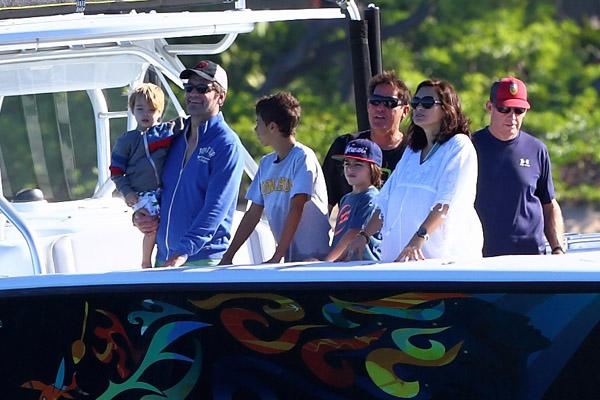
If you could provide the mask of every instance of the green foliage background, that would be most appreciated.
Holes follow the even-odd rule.
[[[383,61],[385,69],[393,69],[413,89],[424,79],[432,77],[451,81],[458,91],[473,131],[488,124],[484,106],[491,82],[511,73],[527,82],[532,109],[525,119],[524,129],[543,140],[548,146],[553,162],[553,173],[559,199],[600,203],[600,4],[583,0],[560,2],[545,0],[451,0],[381,0],[377,2],[382,12]],[[239,134],[249,151],[257,160],[270,150],[261,146],[254,132],[254,104],[258,97],[283,89],[291,91],[301,101],[303,112],[298,139],[315,150],[321,161],[336,136],[356,129],[351,63],[344,20],[257,24],[252,33],[240,35],[228,51],[210,58],[221,63],[228,71],[230,88],[224,110],[227,120]],[[9,198],[23,187],[41,187],[51,200],[84,198],[93,193],[97,175],[92,112],[85,92],[67,93],[70,115],[56,107],[57,95],[43,94],[24,99],[15,96],[3,98],[0,120],[0,166],[3,191]],[[248,0],[250,8],[303,6],[315,5],[319,0]],[[126,89],[106,89],[110,111],[126,109]],[[115,119],[110,122],[113,142],[125,129],[124,120]],[[184,65],[193,66],[200,57],[182,57]],[[35,136],[25,127],[26,121],[38,123]],[[176,116],[171,104],[165,114],[165,120]],[[199,38],[184,38],[172,43],[198,42]],[[30,149],[41,142],[37,156],[33,157]],[[45,164],[52,172],[40,180]],[[183,103],[183,92],[173,85],[173,89]],[[60,155],[72,160],[70,169]]]
[[[383,52],[384,69],[394,69],[410,88],[415,88],[420,81],[432,77],[448,80],[456,86],[474,131],[488,124],[484,105],[491,84],[495,79],[511,74],[527,81],[532,109],[526,117],[524,129],[543,140],[549,148],[553,162],[553,171],[559,199],[600,201],[600,30],[584,17],[580,22],[561,15],[556,3],[547,1],[485,0],[475,2],[464,0],[429,2],[432,10],[421,22],[399,32],[402,24],[424,4],[405,0],[382,0],[376,3],[382,9]],[[355,129],[355,118],[348,71],[351,67],[346,43],[332,47],[326,58],[314,59],[281,85],[263,90],[273,68],[280,67],[282,58],[292,55],[298,39],[319,27],[314,23],[302,23],[259,25],[252,34],[241,37],[220,59],[229,72],[231,87],[225,109],[228,120],[240,135],[252,154],[257,158],[269,150],[261,147],[253,132],[254,120],[253,105],[258,96],[280,89],[289,90],[299,98],[303,106],[303,116],[298,135],[299,140],[315,149],[318,156],[323,157],[335,136]],[[343,39],[345,27],[341,24],[327,31],[305,54],[309,59],[322,48]]]

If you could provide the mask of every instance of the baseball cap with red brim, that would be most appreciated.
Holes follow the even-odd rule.
[[[343,155],[333,155],[332,158],[337,160],[352,159],[376,164],[381,167],[382,165],[382,151],[378,145],[370,140],[366,139],[356,139],[349,142],[346,147]]]

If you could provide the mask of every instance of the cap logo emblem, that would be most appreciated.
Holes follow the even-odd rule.
[[[346,153],[359,153],[365,155],[367,154],[367,149],[364,147],[360,147],[348,146],[346,150]]]
[[[208,64],[208,62],[206,61],[201,61],[197,64],[196,68],[200,69],[204,69],[207,68]]]
[[[509,91],[511,95],[515,96],[518,92],[518,86],[515,82],[511,82],[509,86]]]

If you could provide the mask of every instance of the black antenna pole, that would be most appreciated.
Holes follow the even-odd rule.
[[[371,66],[369,58],[368,33],[367,22],[364,20],[349,20],[349,30],[351,53],[354,84],[355,106],[357,117],[358,130],[367,130],[370,126],[366,107],[368,94],[367,89],[368,83],[371,77]]]
[[[370,60],[371,72],[373,76],[383,71],[382,62],[381,37],[380,8],[373,4],[369,4],[364,13],[368,26],[368,40]]]

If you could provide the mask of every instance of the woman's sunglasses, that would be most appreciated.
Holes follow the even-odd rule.
[[[416,97],[416,96],[412,98],[411,103],[410,102],[412,109],[416,109],[420,104],[423,108],[428,109],[432,108],[435,104],[442,104],[442,102],[438,100],[435,100],[432,96]]]
[[[514,107],[495,106],[498,112],[499,112],[503,114],[507,114],[513,111],[516,115],[520,115],[526,112],[526,108]]]
[[[183,88],[184,86],[184,90],[188,93],[191,93],[194,89],[200,93],[200,94],[204,94],[214,89],[213,88],[212,86],[207,84],[199,84],[195,85],[191,83],[184,83]]]
[[[396,107],[402,104],[401,100],[395,97],[387,96],[381,96],[375,95],[371,97],[370,97],[368,101],[370,102],[368,103],[374,106],[378,106],[382,104],[387,108],[391,109]]]

